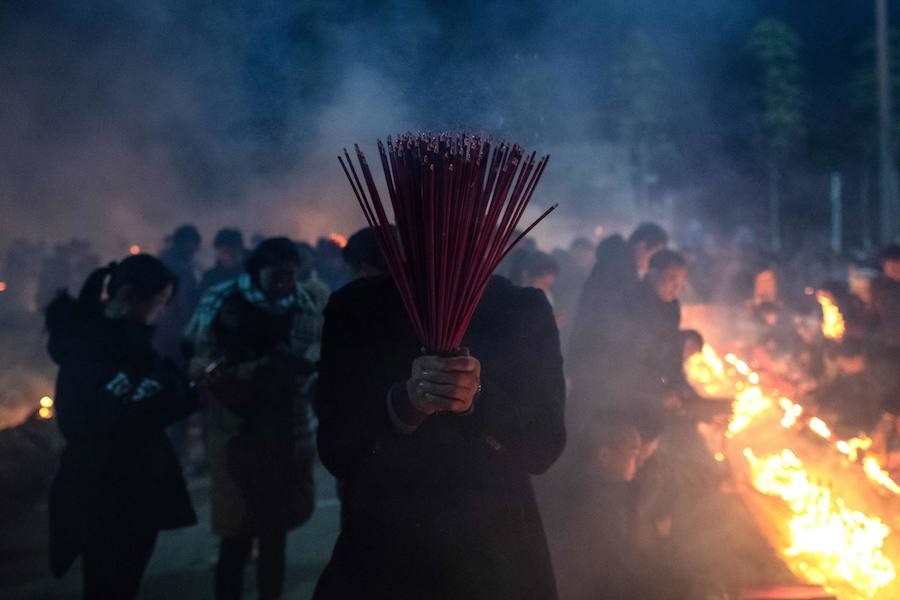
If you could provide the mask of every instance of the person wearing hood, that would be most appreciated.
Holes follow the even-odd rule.
[[[280,598],[284,587],[286,534],[309,519],[314,506],[313,469],[315,450],[307,388],[315,372],[322,322],[322,306],[299,281],[301,259],[295,243],[285,237],[263,240],[246,261],[246,272],[233,281],[212,288],[204,297],[188,327],[197,351],[190,368],[192,378],[202,382],[212,396],[208,450],[210,464],[212,529],[221,539],[215,582],[215,599],[239,599],[243,591],[243,573],[255,543],[258,547],[257,578],[260,600]]]
[[[158,355],[151,344],[152,325],[164,310],[176,287],[176,278],[156,257],[137,255],[91,273],[77,300],[63,291],[46,310],[50,355],[59,366],[55,402],[58,424],[66,445],[51,489],[49,502],[51,570],[61,578],[78,556],[82,557],[84,598],[88,600],[134,599],[160,530],[194,525],[196,520],[177,458],[164,429],[189,415],[195,408],[195,400],[186,381],[173,362]],[[107,300],[101,300],[105,288]]]

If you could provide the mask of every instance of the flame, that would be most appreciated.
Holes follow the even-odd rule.
[[[822,309],[822,323],[821,327],[823,336],[827,339],[836,340],[841,340],[845,332],[845,322],[839,308],[833,299],[831,295],[826,292],[820,291],[816,293],[816,298]]]
[[[328,235],[329,240],[335,243],[341,248],[345,248],[348,241],[346,237],[337,233],[332,232]]]
[[[865,473],[868,478],[875,482],[894,494],[900,495],[900,487],[891,477],[879,464],[873,457],[866,457],[863,461],[863,468]]]
[[[895,579],[896,574],[894,566],[881,549],[891,530],[878,517],[848,508],[843,500],[832,493],[831,489],[812,482],[800,459],[787,448],[777,454],[758,459],[750,448],[745,448],[744,455],[750,464],[753,486],[763,494],[780,498],[786,502],[792,514],[788,525],[791,543],[782,551],[788,564],[808,581],[820,585],[832,584],[839,578],[870,598]]]

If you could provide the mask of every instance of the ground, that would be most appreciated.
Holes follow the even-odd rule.
[[[190,489],[200,521],[196,527],[162,532],[141,589],[139,600],[170,600],[184,598],[195,600],[212,600],[213,570],[217,552],[217,542],[209,527],[208,478],[195,478],[190,481]],[[47,531],[46,504],[40,504],[0,523],[0,598],[7,600],[75,600],[80,598],[80,567],[77,562],[63,579],[57,580],[49,573],[46,549]],[[327,562],[339,528],[339,508],[333,480],[320,465],[317,470],[317,509],[309,522],[288,537],[288,559],[285,597],[300,600],[311,597],[317,578]],[[255,598],[255,572],[250,567],[245,580],[247,598]]]

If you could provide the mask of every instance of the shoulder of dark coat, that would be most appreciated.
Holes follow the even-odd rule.
[[[59,364],[65,360],[74,353],[82,352],[96,344],[98,324],[101,317],[97,310],[88,307],[72,297],[69,293],[64,291],[57,295],[45,310],[45,325],[49,335],[47,349],[52,359]]]
[[[366,319],[383,310],[386,304],[400,302],[399,294],[390,276],[385,276],[359,278],[348,283],[331,294],[324,311],[326,318],[340,314],[349,315],[361,319]]]
[[[493,276],[486,290],[479,307],[479,312],[485,313],[481,317],[513,318],[520,321],[531,321],[549,317],[552,321],[552,309],[544,292],[536,288],[519,286],[500,276]]]

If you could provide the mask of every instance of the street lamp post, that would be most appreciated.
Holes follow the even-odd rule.
[[[893,152],[890,65],[890,59],[888,31],[888,17],[886,0],[876,0],[877,54],[878,87],[879,93],[879,185],[881,232],[881,239],[883,246],[891,243],[897,234],[896,175]]]

